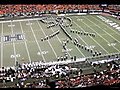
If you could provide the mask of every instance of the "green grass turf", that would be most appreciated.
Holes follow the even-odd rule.
[[[62,51],[62,41],[68,38],[60,28],[61,27],[57,26],[47,29],[47,25],[42,23],[42,22],[35,20],[30,21],[26,20],[27,21],[22,21],[12,22],[12,25],[15,25],[13,28],[7,26],[11,24],[10,22],[2,23],[0,23],[0,36],[9,35],[19,33],[21,33],[25,35],[25,39],[21,41],[7,42],[8,43],[2,42],[0,44],[0,66],[11,66],[15,65],[15,61],[17,61],[20,63],[36,61],[40,61],[44,60],[47,62],[53,61],[57,61],[56,57],[61,56],[65,55],[64,54]],[[74,24],[70,27],[65,28],[68,32],[74,38],[78,38],[80,44],[82,44],[86,46],[96,46],[92,49],[94,50],[101,51],[103,55],[104,54],[109,54],[116,53],[120,52],[120,32],[109,26],[104,22],[100,20],[97,16],[98,15],[88,15],[84,16],[69,16],[72,20],[72,24]],[[69,56],[68,60],[70,57],[71,56],[77,56],[77,58],[91,57],[93,55],[83,49],[77,47],[71,42],[68,43],[67,48],[72,50],[70,51],[68,51],[70,56]],[[96,37],[93,38],[93,37],[75,34],[70,32],[70,29],[74,29],[75,30],[88,32],[92,33],[96,33]],[[58,35],[47,41],[42,42],[41,39],[41,38],[51,34],[59,29],[60,31],[60,33]],[[120,24],[119,20],[117,20],[111,17],[105,17],[111,20],[112,20],[118,24]],[[117,41],[115,46],[108,46],[108,43],[114,43],[115,39]],[[11,55],[15,55],[14,54],[19,54],[20,56],[21,57],[11,58]],[[47,51],[47,53],[46,54],[42,54],[40,53],[45,51]],[[25,25],[29,23],[29,22],[33,24],[31,25]],[[39,51],[40,55],[37,54]],[[53,18],[50,19],[53,20]],[[0,38],[1,40],[1,36]]]

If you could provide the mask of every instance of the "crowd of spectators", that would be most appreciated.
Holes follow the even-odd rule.
[[[34,62],[30,63],[27,63],[19,64],[15,67],[4,67],[0,68],[0,83],[14,82],[16,80],[20,81],[16,83],[15,84],[15,85],[11,87],[18,88],[52,88],[50,87],[59,88],[69,88],[85,87],[97,85],[111,85],[116,83],[120,83],[120,66],[112,62],[107,63],[107,69],[103,71],[97,72],[90,74],[85,75],[82,73],[82,69],[78,68],[75,68],[66,64],[62,65],[57,64],[53,65],[43,65],[39,62]],[[98,6],[100,5],[68,5],[51,4],[47,5],[0,5],[0,14],[7,14],[11,13],[16,14],[21,13],[38,12],[48,10],[48,11],[55,10],[76,10],[90,9],[97,10],[102,9]],[[39,81],[37,82],[27,83],[27,84],[24,82],[31,78],[34,79],[39,79]],[[117,6],[112,5],[107,7],[110,9],[114,9],[119,10],[120,8]],[[51,82],[46,78],[51,78],[54,77],[53,81]],[[74,76],[70,77],[71,73],[72,73],[75,72]]]
[[[30,4],[32,5],[0,5],[0,14],[7,14],[11,13],[14,14],[21,13],[25,12],[23,13],[30,12],[37,12],[44,11],[48,10],[46,11],[59,10],[79,10],[88,9],[97,10],[101,9],[98,4],[96,5],[86,5],[88,4],[84,5],[81,5],[77,4],[79,5],[74,4],[76,5],[72,4],[64,5],[65,4],[60,5],[62,4],[45,4],[41,5],[43,4],[39,5],[39,4],[34,5]]]
[[[19,16],[28,15],[26,16],[33,15],[38,15],[38,14],[40,15],[42,13],[47,13],[45,12],[49,13],[49,11],[53,13],[54,13],[58,14],[59,12],[60,11],[64,11],[62,12],[66,11],[77,10],[83,11],[81,10],[104,10],[102,9],[104,8],[99,5],[101,4],[90,4],[92,5],[88,4],[66,4],[68,5],[64,4],[31,4],[27,5],[23,4],[17,4],[19,5],[11,4],[10,5],[8,4],[6,5],[0,5],[0,15],[3,16],[13,16],[11,15],[15,16]],[[120,5],[107,5],[104,9],[107,10],[111,10],[109,11],[113,12],[111,11],[118,12],[120,11]]]
[[[120,5],[108,5],[107,9],[111,11],[120,11]]]
[[[21,66],[19,63],[16,67],[6,67],[6,68],[4,67],[0,68],[0,83],[13,82],[17,79],[18,81],[23,82],[29,79],[30,78],[37,78],[35,79],[40,78],[45,78],[43,77],[47,78],[52,77],[67,76],[70,72],[72,69],[73,68],[70,68],[66,65],[56,65],[58,64],[54,65],[41,65],[41,63],[39,62],[34,62],[32,63],[28,63],[24,64],[24,62]]]
[[[36,12],[34,13],[38,12],[47,11],[60,10],[64,10],[62,11],[67,10],[86,10],[84,9],[91,10],[100,10],[103,8],[98,4],[90,4],[92,5],[88,4],[66,4],[68,5],[64,4],[31,4],[27,5],[23,4],[17,4],[19,5],[11,4],[10,5],[8,4],[6,5],[0,5],[0,14],[11,14],[9,13],[16,14],[23,13],[27,13],[34,12],[32,13]],[[109,10],[120,11],[120,5],[108,5],[105,9]]]
[[[2,67],[0,70],[0,83],[14,82],[17,78],[18,82],[14,85],[8,87],[17,88],[53,88],[71,88],[86,87],[100,85],[108,85],[108,86],[116,83],[120,83],[120,66],[113,61],[105,64],[107,64],[107,65],[105,70],[99,72],[95,71],[94,73],[90,74],[83,74],[83,70],[79,68],[74,68],[76,67],[71,66],[68,64],[58,65],[60,64],[50,65],[41,65],[41,63],[37,62],[22,64],[23,65],[18,64],[18,66],[14,67],[6,67],[8,68]],[[36,82],[34,81],[30,83],[25,83],[29,78],[36,79],[40,79]],[[49,81],[50,77],[53,81],[51,82]],[[69,76],[73,73],[74,73],[73,76]],[[94,67],[96,67],[95,65]]]
[[[109,64],[107,65],[109,69],[108,70],[100,71],[102,72],[97,72],[92,74],[84,75],[77,75],[76,77],[70,78],[67,77],[63,80],[61,80],[57,82],[58,86],[58,88],[61,88],[66,87],[64,88],[68,87],[66,88],[75,87],[85,87],[97,85],[111,85],[116,83],[120,83],[120,69],[114,66],[115,65],[111,63],[107,63]]]

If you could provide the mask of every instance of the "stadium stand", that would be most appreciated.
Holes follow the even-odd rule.
[[[45,65],[40,63],[42,62],[33,62],[31,63],[24,63],[21,65],[19,64],[15,67],[4,67],[0,68],[0,84],[2,84],[2,85],[9,82],[15,84],[13,85],[3,86],[1,87],[12,88],[70,88],[75,87],[73,88],[83,87],[87,87],[99,85],[105,85],[107,86],[112,85],[118,83],[120,83],[120,65],[114,62],[111,62],[105,63],[105,69],[101,71],[97,72],[96,72],[95,68],[98,67],[100,68],[102,64],[96,65],[97,64],[91,65],[87,63],[86,66],[88,65],[88,66],[92,68],[92,73],[88,74],[83,74],[83,70],[78,66],[84,67],[84,64],[83,66],[78,63],[70,64],[66,65],[66,64],[61,65],[57,64],[53,65]],[[35,13],[44,11],[61,10],[81,10],[85,9],[90,10],[101,10],[101,8],[97,5],[63,5],[55,4],[57,5],[51,4],[47,5],[0,5],[0,13],[1,15],[10,16],[17,16],[26,14],[27,15],[35,15]],[[110,5],[105,9],[118,11],[120,10],[120,6],[118,5]],[[63,26],[59,25],[65,34],[72,40],[72,38],[66,31]],[[28,79],[32,79],[30,83],[25,83],[24,81],[30,80]],[[50,76],[53,81],[48,80],[48,79]],[[58,31],[53,34],[55,35],[59,33],[59,31]],[[33,79],[36,79],[36,81],[33,81]],[[16,82],[14,83],[14,81],[18,81]]]
[[[3,14],[11,14],[9,13],[13,14],[17,14],[17,15],[21,13],[29,13],[29,14],[33,12],[45,11],[45,10],[49,11],[56,10],[75,10],[80,9],[81,10],[85,9],[96,10],[100,10],[100,9],[99,5],[73,5],[75,4],[71,5],[72,4],[68,5],[63,5],[65,4],[61,5],[57,4],[56,5],[52,4],[47,4],[49,5],[0,5],[0,13]]]
[[[9,86],[9,87],[14,88],[50,88],[50,82],[52,81],[47,82],[47,78],[49,77],[53,78],[51,77],[55,76],[54,79],[56,78],[56,80],[54,80],[55,84],[55,88],[61,88],[82,87],[86,87],[100,85],[111,85],[120,82],[120,70],[118,66],[118,65],[113,62],[107,63],[107,69],[103,71],[90,74],[86,74],[86,75],[83,74],[81,69],[77,68],[74,68],[68,65],[52,65],[48,66],[44,65],[40,65],[40,63],[38,62],[34,62],[32,63],[28,63],[20,65],[19,66],[17,69],[13,68],[6,68],[2,67],[0,71],[0,81],[5,83],[6,82],[12,82],[16,79],[18,79],[19,82],[14,84],[13,86]],[[30,78],[37,79],[39,79],[39,81],[35,82],[34,81],[30,83],[25,83],[23,82]],[[73,73],[74,70],[74,76],[70,76],[70,73]],[[61,79],[57,79],[60,77],[62,77]],[[98,66],[93,66],[96,67]],[[43,79],[40,79],[41,78]]]

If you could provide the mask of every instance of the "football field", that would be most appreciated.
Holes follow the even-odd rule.
[[[24,20],[17,20],[5,22],[0,22],[0,67],[5,66],[14,66],[17,60],[20,63],[36,62],[43,61],[45,62],[56,61],[58,57],[64,56],[64,52],[62,44],[64,40],[68,39],[68,38],[64,32],[63,32],[59,26],[55,26],[50,28],[47,28],[48,25],[43,23],[40,21],[36,19],[35,20],[29,19],[31,20],[28,19]],[[120,31],[119,31],[112,27],[107,24],[97,17],[101,15],[84,15],[82,16],[69,16],[72,20],[72,26],[70,27],[66,27],[65,29],[72,37],[73,38],[77,38],[79,43],[84,46],[95,51],[99,51],[102,55],[116,53],[120,53]],[[76,58],[80,58],[91,57],[94,55],[88,51],[78,47],[72,43],[73,42],[69,40],[67,44],[68,59],[71,59],[71,57],[76,56]],[[57,31],[58,30],[60,30],[60,33],[52,38],[41,42],[41,38],[43,38]],[[81,31],[83,32],[94,33],[96,37],[93,37],[81,34],[76,33],[77,30],[77,32]],[[120,21],[112,17],[109,16],[105,17],[115,22],[120,25]],[[50,20],[53,21],[55,20],[53,16],[49,16]],[[72,32],[70,31],[74,31],[74,33]]]

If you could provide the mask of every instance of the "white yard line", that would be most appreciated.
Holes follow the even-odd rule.
[[[86,24],[89,28],[93,30],[105,41],[109,44],[111,42],[109,42],[98,33],[88,25]],[[114,49],[118,51],[120,51],[118,49],[113,46]],[[84,23],[84,22],[83,21],[83,23]]]
[[[56,36],[57,38],[60,43],[62,44],[62,43],[59,37],[58,36],[57,34]],[[54,32],[53,28],[51,27],[52,32]],[[70,53],[68,51],[69,56],[71,57]],[[51,16],[54,21],[55,21],[53,17]]]
[[[79,49],[77,46],[75,46],[80,53],[85,57],[86,57]],[[85,41],[81,40],[86,44],[87,45]],[[72,28],[70,27],[69,27],[70,29]]]
[[[120,33],[119,33],[115,30],[109,26],[105,23],[100,20],[96,19],[95,17],[91,16],[91,17],[95,19],[104,25],[108,27],[107,28],[111,29],[113,31],[117,34],[120,35]],[[120,25],[120,24],[118,21],[115,21],[112,17],[111,19],[115,22],[117,22],[118,25]],[[119,24],[118,24],[118,23],[119,23]]]
[[[54,53],[56,58],[57,58],[57,55],[50,42],[48,41],[50,40],[47,40]],[[42,31],[44,35],[45,37],[46,35],[43,29],[39,23],[37,19],[37,22]]]
[[[79,52],[82,54],[83,57],[85,57],[85,55],[78,48],[77,46],[75,46]],[[68,53],[70,57],[72,56],[69,54],[69,51]],[[54,17],[51,16],[52,18]],[[54,21],[56,20],[53,19]],[[61,40],[58,38],[59,39],[59,41]],[[57,37],[59,37],[57,36]],[[52,28],[53,29],[53,28]],[[60,42],[61,43],[61,42]]]
[[[77,33],[76,35],[88,46],[88,45]],[[72,30],[72,28],[70,26],[69,28]],[[74,22],[74,21],[73,20],[73,22]]]
[[[105,28],[104,30],[96,24],[87,18],[86,19],[88,20],[99,28],[104,32],[106,33],[114,39],[120,43],[120,42],[108,33],[105,31]],[[110,43],[105,39],[98,33],[98,35],[102,38],[108,43]],[[120,51],[120,50],[119,50],[115,47],[113,45],[114,50],[115,48],[119,53]]]
[[[13,20],[1,21],[0,22],[1,23],[7,23],[12,21],[13,22],[26,21],[30,20],[28,21],[33,20],[41,20],[41,18],[31,18],[29,19],[25,19]]]
[[[4,43],[4,45],[13,45],[10,43]],[[14,44],[20,44],[25,42],[18,42]]]
[[[84,58],[86,57],[79,49],[77,46],[75,46],[80,53],[81,53]]]
[[[116,30],[114,30],[101,21],[96,19],[95,17],[91,17],[97,20],[95,21],[98,21],[104,25],[105,25],[117,34],[120,35]],[[113,38],[120,43],[120,41],[119,41],[111,35],[105,31],[105,32],[111,36]],[[97,24],[97,26],[98,26],[98,25]],[[103,29],[103,31],[104,31],[104,30]]]
[[[13,40],[13,46],[15,58],[15,66],[16,64],[17,58],[16,57],[16,53],[15,44]],[[12,24],[12,20],[11,22],[11,26],[12,34],[14,34],[13,31]]]
[[[111,17],[109,18],[113,20],[111,21],[117,22],[117,23],[120,27],[120,20],[119,20],[115,18]],[[115,32],[120,35],[116,30]]]
[[[42,52],[41,48],[40,47],[36,37],[32,27],[30,24],[30,27],[34,37],[38,47],[40,52]],[[43,53],[42,55],[44,62],[46,62],[45,57],[44,59]],[[30,23],[29,19],[28,22],[29,23]]]
[[[3,24],[2,22],[2,27],[1,32],[2,30],[1,35],[1,67],[3,67],[3,43],[2,39],[3,35]]]
[[[31,59],[28,48],[26,41],[26,39],[24,42],[26,49],[28,56],[30,64],[31,63]],[[19,23],[21,28],[22,34],[23,32],[24,34],[23,29],[21,22],[19,20]]]
[[[112,35],[117,35],[114,33],[109,33]],[[101,36],[108,35],[106,34],[101,34]]]
[[[95,41],[108,55],[110,53],[105,49],[95,40],[91,37],[89,35],[89,37]],[[84,31],[84,29],[77,24],[77,23],[73,21],[76,25]],[[86,24],[82,21],[84,24],[88,26],[87,24]],[[77,18],[77,17],[76,16],[76,18]]]

